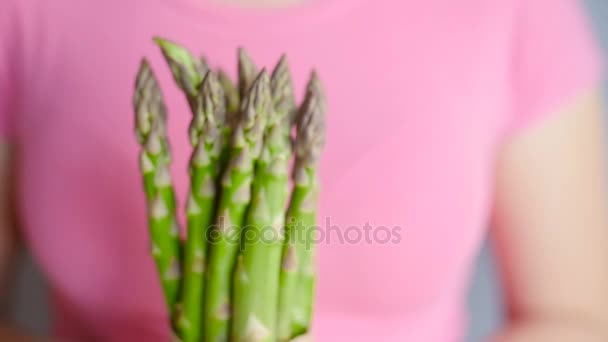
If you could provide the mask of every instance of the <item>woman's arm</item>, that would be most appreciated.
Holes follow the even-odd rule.
[[[18,239],[13,218],[13,212],[11,202],[11,184],[14,184],[11,180],[11,155],[9,145],[0,142],[0,290],[3,295],[6,291],[7,286],[10,282],[10,278],[12,274],[10,270],[15,256],[18,245]],[[3,322],[0,322],[0,341],[30,342],[35,339],[26,337],[13,329]]]
[[[494,232],[504,281],[506,286],[509,320],[506,330],[496,341],[505,342],[565,342],[608,341],[608,230],[606,190],[602,143],[601,97],[598,90],[582,95],[551,117],[518,134],[509,141],[500,155],[498,166]]]

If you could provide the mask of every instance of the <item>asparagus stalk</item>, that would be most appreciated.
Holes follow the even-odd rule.
[[[252,84],[256,78],[257,74],[257,69],[252,59],[249,55],[244,48],[238,48],[238,73],[239,81],[238,79],[239,95],[242,100],[248,93]]]
[[[191,188],[186,210],[187,214],[188,232],[185,248],[184,273],[181,302],[182,310],[178,317],[176,323],[178,332],[184,342],[199,342],[202,338],[202,322],[205,262],[207,250],[207,229],[213,224],[216,188],[215,180],[218,174],[220,155],[224,144],[223,129],[225,122],[225,113],[223,89],[213,73],[207,72],[196,99],[196,110],[190,128],[190,136],[194,151],[190,161],[190,176]]]
[[[234,130],[232,136],[230,158],[222,177],[220,199],[218,207],[218,221],[212,235],[205,293],[205,301],[204,324],[205,329],[204,340],[210,342],[227,341],[229,336],[229,325],[232,311],[230,298],[232,286],[231,281],[239,248],[241,227],[244,221],[246,210],[250,201],[254,166],[261,152],[262,140],[268,109],[270,102],[269,77],[263,70],[254,82],[241,107],[241,117]]]
[[[153,256],[159,273],[165,298],[170,314],[173,315],[178,296],[180,279],[180,250],[179,229],[175,214],[176,202],[169,169],[170,158],[168,141],[166,135],[166,123],[167,113],[160,88],[147,60],[143,59],[137,75],[134,98],[135,122],[135,134],[142,147],[140,158],[141,170],[143,175],[145,191],[148,203],[148,217]]]
[[[236,87],[229,76],[221,69],[217,70],[218,78],[224,90],[225,98],[225,105],[227,110],[226,129],[225,133],[230,136],[233,129],[240,119],[240,101],[243,100],[248,93],[253,82],[257,76],[257,69],[253,61],[245,49],[241,47],[238,50],[238,83]],[[224,151],[222,161],[222,166],[221,170],[223,171],[228,161],[230,151],[229,148]]]
[[[286,55],[283,54],[272,73],[271,80],[271,91],[273,99],[273,104],[275,112],[280,112],[280,115],[283,119],[281,124],[291,126],[295,118],[296,108],[293,85]],[[287,136],[291,136],[291,128],[289,127],[283,131]]]
[[[289,136],[288,116],[293,106],[292,90],[289,73],[285,57],[283,57],[274,72],[271,82],[274,109],[270,107],[261,156],[257,162],[253,187],[252,201],[247,216],[247,224],[243,233],[242,251],[234,277],[234,306],[235,312],[232,325],[232,342],[276,342],[276,327],[282,240],[286,206],[288,198],[288,171],[291,152],[291,142]]]
[[[306,333],[310,326],[314,293],[314,257],[315,247],[312,240],[316,221],[316,210],[318,190],[317,169],[318,160],[325,141],[325,114],[327,107],[320,82],[316,73],[313,72],[307,88],[306,96],[297,118],[297,132],[295,144],[295,162],[293,172],[294,188],[287,214],[286,237],[283,252],[283,260],[281,270],[281,301],[279,305],[279,316],[281,320],[279,327],[279,341],[286,341],[293,337]],[[303,231],[303,235],[299,234],[299,230]]]
[[[201,83],[209,68],[204,57],[197,58],[183,47],[171,41],[155,36],[154,40],[160,48],[170,68],[175,81],[185,94],[191,108],[194,112],[196,104],[196,98],[198,95],[198,90]]]
[[[224,132],[226,140],[230,140],[233,130],[240,119],[241,110],[240,107],[240,100],[244,99],[256,77],[256,68],[252,60],[243,48],[239,48],[238,53],[238,62],[239,78],[238,85],[242,92],[235,86],[228,75],[221,69],[217,72],[219,81],[224,89],[226,113],[226,123]],[[230,145],[227,143],[223,152],[220,164],[220,169],[223,174],[227,163],[230,157]]]
[[[295,295],[297,276],[297,259],[295,256],[295,237],[293,233],[293,229],[285,229],[284,234],[284,245],[281,259],[279,284],[277,325],[276,330],[279,341],[288,340],[291,336],[291,309]],[[285,55],[284,54],[272,74],[271,83],[275,111],[283,113],[285,127],[284,132],[287,136],[288,141],[291,142],[291,126],[294,120],[296,109],[292,82]]]
[[[240,111],[239,108],[239,94],[237,89],[227,74],[223,70],[218,70],[217,75],[218,75],[218,79],[224,91],[224,96],[226,112],[226,118],[225,122],[224,133],[226,140],[230,139],[232,129],[238,121]],[[226,144],[223,153],[222,151],[221,166],[220,170],[224,170],[230,154],[230,148],[229,144]]]

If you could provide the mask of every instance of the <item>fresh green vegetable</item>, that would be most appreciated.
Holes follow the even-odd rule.
[[[295,162],[293,171],[294,187],[287,214],[286,237],[283,249],[283,257],[281,271],[281,284],[279,310],[279,341],[286,341],[296,336],[306,333],[310,327],[314,295],[315,274],[314,269],[314,228],[316,224],[316,211],[318,191],[317,165],[325,140],[325,113],[327,107],[320,82],[316,73],[313,72],[307,88],[306,97],[297,117],[297,133],[295,143]]]
[[[196,98],[195,111],[190,127],[190,137],[194,150],[190,162],[190,176],[191,188],[186,210],[188,226],[187,238],[185,248],[184,271],[181,300],[182,310],[177,320],[177,329],[179,334],[184,342],[196,342],[201,341],[203,332],[202,321],[204,285],[204,277],[207,248],[207,230],[213,224],[216,192],[216,179],[218,175],[220,155],[224,144],[223,129],[225,125],[225,113],[223,89],[213,73],[207,72]]]
[[[156,36],[154,40],[160,48],[171,70],[174,80],[185,94],[193,111],[196,104],[196,99],[199,87],[204,77],[209,69],[205,58],[197,58],[183,47],[171,41]]]
[[[144,181],[144,186],[148,203],[148,217],[152,249],[152,253],[159,273],[166,301],[171,315],[174,313],[180,286],[180,247],[179,228],[175,214],[176,202],[169,169],[170,158],[168,141],[166,135],[166,125],[167,113],[160,89],[148,61],[143,59],[137,75],[134,98],[135,122],[135,131],[138,141],[142,147],[140,158],[140,165]]]
[[[289,138],[291,141],[291,125],[294,123],[295,115],[297,111],[294,94],[294,90],[292,80],[286,55],[282,55],[280,59],[272,73],[271,80],[271,91],[273,99],[273,104],[275,112],[279,112],[278,116],[283,117],[282,124],[289,126],[283,131]]]
[[[218,70],[217,75],[218,75],[218,79],[224,91],[224,96],[226,112],[226,117],[224,130],[224,136],[225,140],[229,141],[233,130],[239,119],[240,115],[240,105],[239,94],[237,89],[227,74],[220,70]],[[220,170],[223,172],[230,156],[230,144],[225,144],[221,159],[221,165]]]
[[[242,251],[234,278],[234,311],[232,327],[232,342],[276,342],[276,329],[280,266],[285,212],[289,193],[288,180],[289,161],[291,156],[290,125],[286,124],[293,109],[293,93],[286,61],[283,56],[271,79],[272,106],[268,108],[269,114],[261,155],[257,162],[253,187],[252,201],[247,216],[247,224],[243,233]]]
[[[284,245],[281,258],[280,271],[277,320],[276,332],[278,340],[288,340],[291,336],[291,308],[296,295],[297,268],[295,254],[295,237],[292,229],[284,228]],[[283,118],[283,123],[284,127],[283,132],[286,136],[287,141],[291,144],[291,128],[295,115],[296,110],[293,87],[286,58],[284,54],[280,60],[272,75],[271,82],[275,112],[279,112]]]
[[[255,79],[257,75],[257,69],[252,59],[249,55],[244,48],[238,48],[238,78],[239,95],[242,100],[249,92],[251,86]]]
[[[223,71],[212,72],[204,57],[196,57],[186,49],[166,39],[154,38],[171,70],[173,78],[185,95],[193,115],[188,132],[193,149],[189,165],[190,189],[186,207],[187,233],[183,254],[176,215],[176,200],[170,173],[170,151],[167,136],[167,112],[160,88],[147,60],[143,60],[137,75],[134,98],[135,134],[141,147],[140,164],[148,207],[148,218],[152,253],[158,270],[173,329],[172,339],[181,342],[293,342],[303,340],[309,335],[314,293],[314,232],[318,191],[317,168],[325,137],[325,114],[327,107],[321,84],[315,71],[311,75],[302,106],[296,109],[293,87],[286,58],[282,55],[270,78],[264,69],[259,74],[253,61],[244,49],[238,49],[238,81],[236,86]],[[294,188],[290,196],[289,170],[293,151],[295,156],[292,173]]]
[[[263,70],[256,79],[244,99],[241,108],[241,116],[233,131],[229,161],[222,177],[217,223],[212,232],[208,270],[206,277],[204,325],[205,329],[205,342],[228,341],[230,319],[232,315],[231,296],[233,274],[239,247],[241,229],[251,197],[251,188],[255,163],[260,155],[263,135],[271,100],[268,74]]]

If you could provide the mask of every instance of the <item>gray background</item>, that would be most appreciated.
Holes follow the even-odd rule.
[[[477,261],[477,269],[472,282],[469,300],[469,304],[471,315],[471,323],[468,341],[473,342],[481,341],[501,325],[502,318],[500,290],[497,279],[490,247],[486,244]],[[18,280],[9,296],[8,315],[10,319],[16,322],[20,327],[36,333],[44,334],[49,331],[50,325],[48,311],[48,306],[43,279],[29,256],[25,255],[21,258],[18,267]],[[586,3],[594,26],[605,51],[608,51],[608,0],[587,0]],[[608,100],[608,86],[605,92]]]

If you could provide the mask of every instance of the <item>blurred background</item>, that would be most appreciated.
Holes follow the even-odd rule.
[[[467,342],[474,342],[481,341],[500,326],[502,321],[502,306],[501,291],[494,264],[491,246],[488,242],[481,252],[477,261],[476,270],[471,286],[469,301],[469,306],[471,317]],[[39,334],[45,334],[50,330],[51,318],[49,312],[44,280],[31,258],[27,255],[23,255],[19,263],[17,271],[18,279],[9,298],[8,311],[1,314],[8,315],[10,320],[17,322],[20,327]],[[608,62],[608,0],[586,0],[585,3],[591,20]],[[608,81],[604,88],[605,97],[608,104]],[[607,153],[608,151],[608,138],[607,143]],[[608,112],[606,116],[608,123]]]

